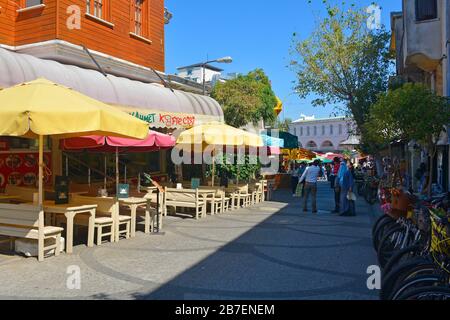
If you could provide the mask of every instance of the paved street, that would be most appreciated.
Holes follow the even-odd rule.
[[[83,246],[77,247],[74,255],[48,259],[40,264],[34,259],[0,256],[0,299],[30,298],[105,299],[377,299],[377,293],[366,289],[366,268],[376,263],[376,257],[371,246],[370,229],[376,215],[364,202],[358,200],[358,217],[338,217],[328,213],[332,208],[332,191],[326,183],[319,187],[319,215],[304,214],[300,208],[300,200],[283,191],[276,192],[274,201],[224,215],[211,217],[198,221],[176,217],[169,217],[165,226],[166,236],[149,236],[139,233],[136,239],[122,241],[118,244],[107,244],[98,248],[88,249]],[[67,266],[78,265],[81,269],[81,290],[67,290]]]

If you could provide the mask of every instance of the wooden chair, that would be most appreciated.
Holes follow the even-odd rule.
[[[101,232],[100,238],[108,236],[114,241],[118,242],[123,233],[128,240],[131,228],[131,216],[124,216],[119,214],[119,202],[114,198],[89,197],[80,195],[72,195],[72,202],[82,205],[97,204],[97,208],[95,225],[97,232]],[[80,217],[76,216],[75,220],[77,224],[86,225],[87,222],[86,217]],[[112,222],[112,238],[110,232],[106,233],[102,233],[106,227],[111,227]],[[125,226],[125,229],[120,229]],[[98,242],[98,235],[97,240]]]
[[[38,240],[38,261],[42,262],[46,251],[49,250],[55,249],[55,256],[59,256],[61,250],[60,243],[62,228],[44,225],[44,212],[39,210],[37,206],[24,205],[0,204],[0,235],[11,237],[11,247],[15,238],[21,238]],[[56,243],[45,247],[45,240],[54,239]]]
[[[199,195],[198,189],[194,190],[182,189],[183,190],[165,188],[164,197],[164,211],[167,216],[167,207],[174,207],[176,212],[176,207],[189,208],[193,208],[195,211],[195,219],[197,220],[201,217],[206,217],[207,208],[206,206],[207,204],[204,198]]]
[[[242,205],[242,207],[249,207],[251,204],[251,199],[252,195],[249,191],[249,185],[244,185],[246,186],[239,187],[237,193],[238,191],[238,207]]]
[[[215,193],[214,197],[210,197],[206,198],[206,202],[211,206],[211,214],[213,215],[218,214],[222,212],[223,203],[224,199],[223,198],[225,195],[220,192],[222,188],[218,187],[199,187],[199,190],[210,190],[215,191]]]

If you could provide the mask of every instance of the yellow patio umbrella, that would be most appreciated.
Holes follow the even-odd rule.
[[[49,135],[63,138],[77,136],[96,135],[113,136],[140,139],[144,139],[148,134],[148,124],[121,111],[71,89],[44,79],[39,79],[9,88],[0,91],[0,136],[12,136],[32,138],[38,138],[39,142],[39,205],[42,212],[43,196],[43,145],[44,137]]]
[[[181,133],[177,140],[177,144],[191,144],[202,145],[202,150],[206,146],[235,146],[258,147],[263,147],[264,143],[261,136],[221,123],[217,122],[218,123],[210,123],[197,126],[185,131]],[[212,184],[214,187],[215,163],[215,159],[213,159],[213,165]]]

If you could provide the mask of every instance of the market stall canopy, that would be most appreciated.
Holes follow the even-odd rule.
[[[61,150],[68,151],[90,149],[94,150],[96,152],[116,152],[118,147],[120,152],[126,151],[133,152],[147,152],[166,148],[170,148],[174,146],[176,142],[175,138],[172,136],[164,134],[154,131],[150,131],[147,137],[143,140],[130,139],[113,137],[97,136],[92,136],[80,137],[65,139],[61,141]]]
[[[151,127],[160,128],[164,127],[179,128],[189,128],[199,124],[214,121],[223,122],[223,112],[221,106],[213,99],[209,97],[176,90],[172,91],[158,84],[145,83],[111,75],[105,76],[98,71],[80,68],[75,66],[62,64],[55,61],[40,59],[29,55],[16,53],[0,48],[0,88],[8,88],[21,83],[34,80],[39,77],[43,77],[57,83],[64,85],[90,97],[111,105],[117,106],[123,110],[149,123]]]
[[[148,133],[148,124],[125,113],[115,108],[86,96],[74,90],[42,78],[25,83],[0,91],[0,136],[20,136],[32,138],[47,135],[65,137],[73,135],[108,135],[140,139],[144,139]]]
[[[263,139],[258,135],[242,130],[238,129],[222,123],[211,123],[194,127],[181,133],[177,140],[177,144],[183,145],[184,144],[201,144],[223,146],[240,146],[259,147],[263,147],[264,145]]]
[[[334,160],[334,158],[338,158],[341,159],[345,158],[345,156],[341,154],[331,153],[327,153],[325,156],[327,159]]]
[[[281,139],[266,135],[261,135],[261,136],[264,142],[265,146],[272,147],[284,148],[284,145],[285,143],[283,139]]]
[[[360,145],[360,140],[362,139],[358,136],[350,136],[348,139],[340,143],[340,147],[355,147]]]
[[[298,137],[287,132],[282,131],[280,132],[279,133],[279,138],[284,140],[284,148],[289,149],[298,149],[299,147],[299,141]]]

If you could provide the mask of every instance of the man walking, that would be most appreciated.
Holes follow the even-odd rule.
[[[303,174],[300,179],[300,184],[305,180],[305,185],[304,190],[305,190],[303,211],[307,213],[308,201],[309,196],[311,193],[312,201],[312,212],[317,214],[317,183],[318,179],[321,169],[319,166],[319,161],[315,160],[312,166],[308,167]]]
[[[335,206],[335,210],[331,213],[340,213],[340,203],[341,191],[340,184],[338,180],[338,174],[340,170],[341,166],[341,160],[337,157],[335,157],[334,160],[333,164],[332,181],[332,187],[334,190]]]

